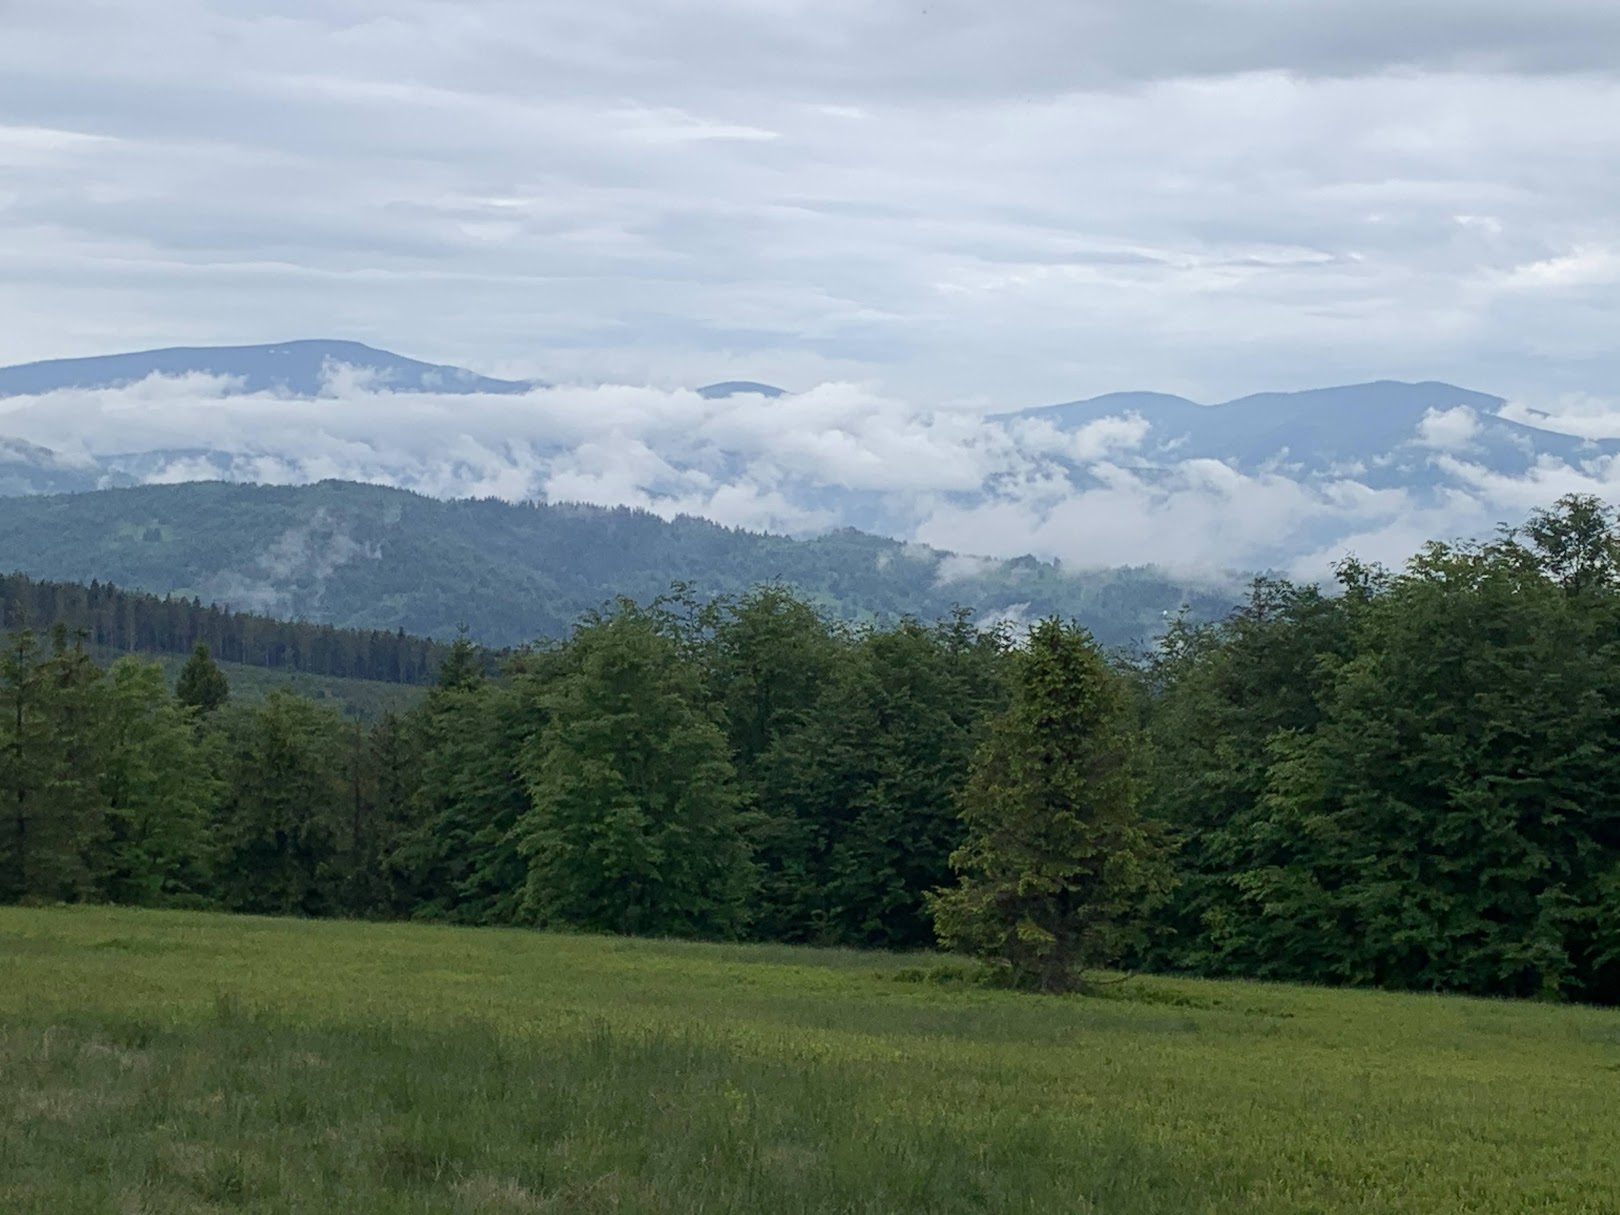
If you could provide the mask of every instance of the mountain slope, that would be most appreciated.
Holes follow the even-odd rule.
[[[206,645],[215,659],[282,673],[420,685],[433,682],[447,646],[392,630],[340,630],[328,624],[271,618],[267,615],[233,612],[193,597],[129,590],[99,579],[80,582],[34,578],[16,571],[0,576],[0,626],[29,629],[43,636],[59,627],[104,654],[166,654],[185,660],[199,643]]]
[[[41,394],[66,389],[110,388],[137,382],[152,375],[181,376],[195,373],[238,380],[237,392],[268,392],[296,396],[320,396],[334,367],[345,366],[370,377],[375,386],[395,390],[452,393],[522,393],[536,386],[529,382],[493,379],[456,367],[426,363],[350,341],[315,339],[263,345],[231,347],[177,348],[40,362],[0,368],[0,397]]]
[[[1277,467],[1312,476],[1348,475],[1374,487],[1403,486],[1432,489],[1447,478],[1438,454],[1457,454],[1500,474],[1521,475],[1545,455],[1567,462],[1620,452],[1620,440],[1589,441],[1497,417],[1506,399],[1440,382],[1380,381],[1303,391],[1258,393],[1211,406],[1163,393],[1125,392],[1000,415],[998,420],[1042,419],[1067,432],[1104,420],[1134,414],[1149,424],[1147,439],[1132,457],[1134,463],[1150,465],[1167,460],[1214,459],[1251,472]]]
[[[68,389],[109,389],[133,384],[153,375],[170,376],[205,375],[232,379],[239,393],[267,392],[300,397],[319,396],[326,390],[332,371],[340,366],[363,374],[375,388],[410,392],[519,394],[544,385],[537,381],[514,381],[488,377],[456,366],[427,363],[353,341],[330,339],[302,339],[280,343],[227,347],[182,347],[43,361],[0,367],[0,397],[43,394]],[[783,388],[754,381],[723,381],[695,389],[706,400],[749,394],[773,398],[787,395]]]
[[[93,461],[73,462],[51,450],[15,439],[0,438],[0,498],[28,494],[73,492],[104,487],[108,482],[106,472]]]
[[[1233,592],[1182,586],[1150,570],[1074,575],[1027,557],[1009,562],[984,562],[847,530],[803,541],[739,531],[689,517],[666,521],[646,512],[570,505],[513,505],[493,500],[439,500],[377,486],[338,482],[292,487],[207,482],[12,499],[0,515],[0,563],[37,577],[84,582],[99,578],[125,586],[353,628],[404,629],[410,633],[446,639],[464,622],[482,643],[499,647],[564,634],[581,614],[623,594],[645,601],[686,580],[699,595],[738,592],[763,581],[784,580],[845,619],[890,619],[908,613],[933,619],[963,604],[980,614],[1026,618],[1052,612],[1078,617],[1108,644],[1123,644],[1151,636],[1184,602],[1206,617],[1231,605]]]
[[[709,400],[724,400],[734,396],[751,394],[773,399],[787,395],[786,390],[770,385],[752,381],[727,381],[699,387],[696,391],[702,397]]]

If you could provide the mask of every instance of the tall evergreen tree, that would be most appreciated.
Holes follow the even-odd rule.
[[[371,788],[371,824],[375,842],[375,871],[368,879],[369,892],[365,900],[365,914],[388,918],[407,917],[415,906],[412,878],[401,863],[400,852],[415,824],[414,802],[420,787],[421,755],[417,713],[386,714],[371,729],[366,739],[373,782]]]
[[[176,695],[181,704],[188,706],[205,716],[212,713],[226,703],[230,694],[229,680],[213,659],[208,646],[200,641],[182,668],[176,682]]]
[[[426,701],[408,723],[416,746],[408,824],[399,834],[387,865],[415,917],[463,923],[515,923],[529,867],[519,853],[514,829],[530,805],[525,779],[519,771],[519,752],[541,724],[544,674],[556,657],[545,652],[513,660],[512,679],[500,684],[485,677],[475,649],[463,639],[454,644]]]
[[[825,867],[835,809],[829,804],[825,754],[831,723],[844,708],[840,694],[852,650],[850,636],[789,590],[775,585],[757,589],[736,601],[714,606],[713,646],[706,658],[717,705],[722,713],[740,797],[757,824],[754,835],[762,881],[750,931],[763,939],[795,941],[826,940]]]
[[[848,678],[828,707],[836,716],[826,756],[837,764],[843,804],[824,877],[829,937],[843,944],[909,948],[932,944],[931,922],[925,903],[926,893],[952,880],[950,858],[965,836],[953,799],[966,780],[988,706],[999,699],[999,650],[993,637],[974,640],[964,618],[936,628],[906,620],[893,629],[868,631],[853,654]]]
[[[22,629],[11,636],[0,677],[5,703],[4,721],[0,721],[0,795],[6,810],[2,848],[11,860],[8,896],[75,900],[91,894],[92,882],[85,855],[102,827],[104,805],[97,782],[100,762],[101,674],[77,638],[70,638],[64,625],[53,626],[49,651],[41,651],[32,633]]]
[[[1136,743],[1123,684],[1086,631],[1048,618],[1031,629],[1026,650],[1017,656],[1013,705],[996,723],[976,761],[959,803],[968,838],[950,861],[962,876],[958,886],[939,892],[932,904],[939,939],[945,947],[975,954],[1005,968],[1015,985],[1047,991],[1069,990],[1083,980],[1084,971],[1112,963],[1137,940],[1149,909],[1170,883],[1161,847],[1138,813],[1138,775],[1133,769]]]
[[[216,813],[220,853],[218,866],[220,895],[230,909],[263,914],[317,915],[329,913],[338,903],[335,886],[341,880],[342,866],[335,864],[348,808],[342,723],[336,713],[313,702],[278,690],[271,693],[262,705],[220,714],[216,745],[223,792]]]
[[[32,630],[18,629],[7,636],[4,662],[0,669],[0,690],[5,698],[0,717],[0,818],[3,829],[4,880],[0,892],[8,901],[38,893],[50,883],[42,876],[56,868],[50,855],[59,845],[51,837],[45,817],[54,742],[46,709],[49,677]]]

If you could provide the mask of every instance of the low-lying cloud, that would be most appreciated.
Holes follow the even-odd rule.
[[[318,399],[232,393],[228,383],[205,376],[157,377],[124,388],[66,391],[0,400],[0,436],[50,449],[69,467],[94,466],[142,483],[211,479],[296,483],[332,478],[388,484],[434,496],[591,502],[702,516],[734,527],[802,534],[848,524],[968,554],[1002,558],[1031,554],[1080,567],[1156,564],[1187,574],[1282,567],[1314,578],[1347,549],[1369,559],[1398,563],[1427,539],[1477,536],[1569,491],[1620,496],[1620,457],[1536,458],[1515,474],[1483,464],[1471,443],[1485,420],[1465,407],[1427,413],[1402,442],[1434,475],[1428,485],[1370,485],[1354,465],[1309,469],[1178,455],[1176,439],[1128,409],[1066,431],[1041,416],[1002,418],[902,401],[856,384],[833,382],[775,400],[749,394],[712,401],[695,392],[620,385],[546,388],[519,395],[444,395],[379,391],[359,378],[337,375]],[[1577,436],[1620,432],[1620,411],[1584,398],[1535,410],[1517,403],[1502,413]],[[969,577],[977,565],[966,557],[940,576]]]

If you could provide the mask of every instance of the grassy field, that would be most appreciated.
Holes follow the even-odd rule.
[[[722,947],[398,925],[366,926],[101,909],[0,909],[0,1212],[62,1212],[559,1212],[1104,1212],[1620,1212],[1620,1014],[1600,1010],[1240,984],[1138,979],[1091,998],[1040,998],[914,979],[930,960],[764,947]]]

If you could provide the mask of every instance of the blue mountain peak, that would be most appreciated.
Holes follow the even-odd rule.
[[[695,391],[704,398],[712,400],[723,399],[738,395],[755,394],[774,399],[786,395],[786,390],[767,384],[750,381],[725,381],[700,387]]]
[[[304,397],[320,396],[332,368],[341,365],[369,375],[375,388],[394,391],[513,394],[528,391],[535,383],[489,378],[458,367],[425,363],[349,340],[307,339],[262,345],[226,347],[173,348],[72,359],[49,360],[0,369],[0,396],[33,395],[68,389],[108,388],[131,384],[153,375],[176,376],[199,373],[236,380],[238,392],[265,392]]]

